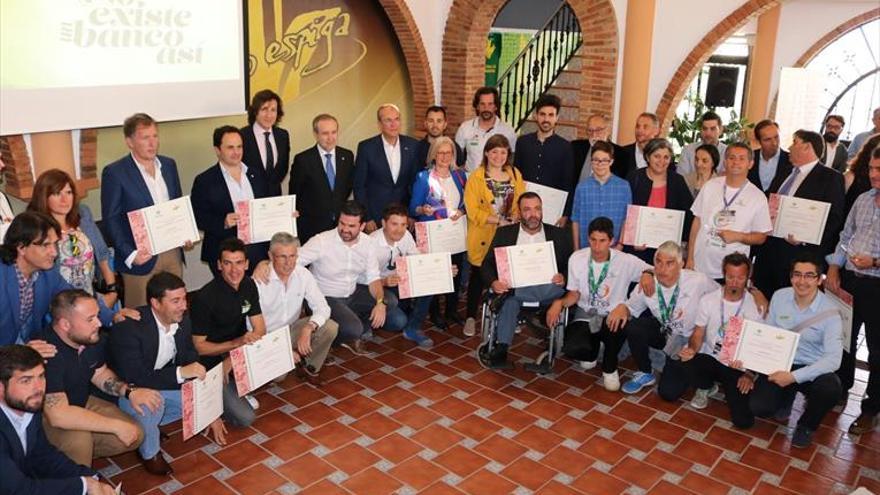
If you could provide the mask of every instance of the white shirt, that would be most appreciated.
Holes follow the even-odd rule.
[[[717,177],[706,182],[700,191],[691,208],[692,213],[700,219],[701,224],[695,239],[694,253],[695,269],[714,279],[722,278],[722,260],[726,255],[736,252],[749,256],[750,246],[739,242],[725,243],[717,234],[717,230],[728,230],[747,233],[757,232],[768,233],[773,230],[767,199],[763,192],[747,179],[742,187],[734,189],[726,185],[726,177]],[[727,214],[723,214],[725,194],[727,201],[731,201]]]
[[[799,168],[799,172],[788,191],[788,195],[793,196],[795,195],[799,187],[806,177],[819,162],[817,159],[816,161],[803,165],[799,167],[793,166],[793,168]]]
[[[176,343],[174,338],[179,327],[178,323],[173,323],[167,327],[162,324],[155,312],[152,313],[157,326],[158,338],[158,347],[156,360],[154,364],[154,370],[160,370],[175,358],[176,354]],[[179,384],[185,382],[180,373],[179,365],[176,369],[177,380]]]
[[[452,216],[458,208],[458,206],[461,202],[461,195],[451,174],[449,177],[441,178],[439,179],[440,185],[443,191],[444,198],[447,209],[447,216]]]
[[[646,168],[648,164],[646,159],[644,155],[644,150],[636,144],[634,152],[635,156],[636,165],[637,169]]]
[[[270,265],[269,279],[267,284],[256,283],[267,331],[272,331],[290,325],[300,318],[304,299],[307,301],[312,312],[310,319],[319,328],[330,318],[331,310],[313,275],[305,267],[297,265],[285,284]]]
[[[695,153],[697,148],[702,145],[707,144],[701,141],[689,144],[682,149],[681,160],[676,166],[676,171],[683,176],[695,171]],[[716,169],[716,173],[722,174],[724,170],[724,157],[727,146],[724,143],[720,142],[718,144],[714,145],[718,151],[721,158],[721,160]]]
[[[759,156],[758,171],[761,184],[762,190],[766,191],[770,186],[778,168],[778,164],[781,154],[781,148],[778,148],[776,154],[769,159],[765,160],[761,152],[758,153]]]
[[[344,298],[354,293],[358,279],[363,275],[363,280],[368,284],[379,279],[379,272],[375,262],[374,241],[363,232],[359,233],[356,243],[350,247],[343,242],[336,229],[331,229],[312,237],[299,251],[298,265],[310,266],[310,270],[323,294],[327,297]]]
[[[219,166],[233,205],[240,201],[245,201],[254,199],[253,189],[247,176],[248,167],[242,162],[241,167],[240,181],[236,181],[225,166],[221,164]]]
[[[723,287],[703,296],[700,302],[700,307],[695,322],[695,326],[703,327],[705,330],[703,343],[699,352],[717,357],[719,347],[723,340],[723,335],[720,331],[722,324],[722,316],[721,312],[723,306],[723,322],[725,326],[732,316],[737,315],[742,318],[759,321],[763,320],[752,295],[748,292],[743,293],[745,297],[735,302],[723,300]]]
[[[579,292],[578,306],[585,311],[595,308],[598,313],[604,315],[626,300],[629,285],[639,280],[643,271],[648,270],[652,267],[635,256],[612,249],[609,254],[609,261],[605,263],[594,262],[591,255],[591,250],[588,246],[573,253],[569,260],[567,290]],[[589,282],[589,264],[593,264],[594,283],[599,281],[603,268],[606,263],[610,263],[606,277],[599,285],[595,299],[591,298]]]
[[[397,182],[399,176],[401,164],[400,138],[397,139],[396,143],[392,144],[388,143],[384,136],[381,137],[386,158],[388,162],[390,171],[392,176],[393,182]]]
[[[719,285],[704,274],[690,270],[682,269],[678,280],[679,292],[676,303],[670,317],[669,326],[673,333],[688,339],[692,333],[702,297],[706,294],[717,289]],[[671,305],[675,286],[666,288],[657,282],[657,289],[651,298],[647,298],[638,285],[625,303],[629,309],[632,317],[636,317],[647,309],[657,320],[662,322],[659,306],[659,291],[662,291],[667,305]]]
[[[0,192],[0,243],[2,243],[4,237],[14,217],[15,216],[7,197],[4,193]]]
[[[520,223],[516,245],[523,245],[539,243],[546,242],[546,238],[543,225],[542,224],[537,233],[533,234],[528,233]]]
[[[27,453],[27,429],[33,418],[34,414],[29,412],[24,412],[20,415],[14,410],[4,403],[0,403],[0,407],[9,420],[19,439],[24,452]]]
[[[168,189],[161,171],[163,166],[157,156],[154,160],[154,176],[149,175],[146,170],[137,160],[132,153],[131,156],[143,179],[147,187],[154,205],[156,205],[170,200]],[[133,262],[137,255],[137,250],[133,250],[125,260],[125,264],[130,268],[133,266]]]
[[[277,146],[272,129],[265,129],[257,123],[255,122],[252,127],[253,133],[255,137],[261,159],[260,166],[265,169],[266,159],[265,132],[269,132],[269,139],[273,154],[273,167],[277,164],[278,156],[278,151]]]
[[[400,256],[407,256],[416,254],[420,254],[414,239],[409,231],[405,231],[403,237],[399,241],[389,244],[382,229],[378,229],[369,235],[374,243],[374,255],[375,263],[382,279],[392,275],[396,272],[396,265],[393,261]],[[368,283],[361,277],[357,283],[365,284]]]
[[[463,122],[459,127],[455,136],[455,142],[466,152],[466,163],[465,165],[468,175],[477,169],[481,163],[484,155],[483,151],[487,140],[492,136],[496,134],[501,134],[507,138],[511,147],[511,151],[515,151],[516,133],[514,128],[496,116],[493,127],[483,130],[479,125],[480,118],[478,116],[470,120]]]
[[[335,175],[336,169],[336,154],[335,147],[330,150],[325,150],[318,144],[316,144],[316,148],[319,154],[322,166],[322,170],[323,168],[326,172],[326,155],[329,154],[331,155],[331,166]]]

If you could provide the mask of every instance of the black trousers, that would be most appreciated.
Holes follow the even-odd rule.
[[[480,266],[475,265],[471,265],[470,270],[470,275],[467,289],[466,312],[466,316],[469,318],[476,318],[485,286],[481,275]]]
[[[698,389],[709,390],[715,382],[719,382],[724,392],[734,426],[744,429],[754,425],[754,415],[749,407],[749,394],[742,394],[737,387],[737,383],[743,372],[725,365],[720,362],[711,355],[699,353],[688,361],[674,360],[668,357],[658,387],[658,392],[661,398],[670,402],[676,401],[692,386]]]
[[[649,311],[645,311],[641,316],[629,320],[623,328],[617,332],[625,332],[627,341],[629,344],[632,355],[636,362],[638,370],[645,373],[652,373],[652,367],[650,359],[650,348],[663,349],[666,345],[666,338],[663,334],[660,323]]]
[[[626,340],[626,333],[621,329],[616,332],[611,332],[607,325],[607,323],[603,318],[601,330],[596,333],[592,333],[589,324],[585,321],[576,321],[568,324],[565,329],[566,336],[571,332],[586,332],[590,333],[590,337],[589,341],[591,345],[586,357],[586,361],[595,361],[598,357],[601,344],[604,344],[601,369],[605,373],[612,373],[617,371],[618,367],[618,356],[621,348]]]
[[[794,400],[797,392],[804,393],[806,400],[806,408],[796,424],[814,431],[817,429],[825,415],[835,406],[842,392],[839,377],[834,373],[826,373],[809,382],[791,384],[786,387],[781,387],[768,381],[767,377],[763,375],[759,376],[749,398],[749,404],[752,411],[757,417],[772,417],[778,410],[784,407],[789,407]],[[797,369],[803,366],[796,365],[792,369]]]
[[[865,395],[861,405],[861,410],[863,414],[875,415],[880,413],[880,303],[880,279],[875,278],[857,277],[853,272],[843,269],[842,274],[842,287],[853,295],[854,302],[853,313],[853,328],[850,344],[851,353],[844,352],[840,367],[837,372],[845,393],[853,386],[855,371],[855,359],[858,334],[861,325],[865,324],[865,336],[868,352],[869,378]]]

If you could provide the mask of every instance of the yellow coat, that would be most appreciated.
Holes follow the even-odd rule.
[[[488,251],[498,225],[487,223],[488,217],[494,214],[493,203],[494,197],[486,182],[486,168],[481,166],[469,176],[465,186],[464,197],[468,224],[467,245],[468,261],[475,266],[480,266]],[[518,216],[517,200],[521,194],[525,192],[525,186],[520,172],[511,166],[504,169],[513,179],[514,197],[510,214],[513,218]]]

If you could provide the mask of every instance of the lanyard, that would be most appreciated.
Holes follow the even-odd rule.
[[[656,290],[658,294],[658,299],[661,322],[664,327],[668,327],[672,315],[676,306],[680,288],[677,282],[671,298],[669,306],[667,306],[663,292],[659,283],[656,283]]]
[[[607,276],[610,264],[610,255],[609,260],[605,263],[599,276],[599,280],[595,281],[593,269],[593,264],[592,259],[589,263],[588,278],[591,306],[595,303],[600,285],[603,283]]]
[[[726,332],[726,328],[729,321],[724,321],[724,300],[723,295],[720,301],[720,318],[721,324],[718,331],[718,335],[719,339],[723,339]],[[731,317],[738,317],[746,299],[744,294],[733,316]]]
[[[736,200],[739,195],[745,188],[745,186],[743,186],[736,192],[732,198],[728,202],[726,191],[727,189],[726,182],[723,187],[723,195],[724,211],[728,210],[731,204]]]

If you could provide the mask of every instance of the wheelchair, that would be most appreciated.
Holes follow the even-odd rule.
[[[548,348],[537,357],[533,363],[525,363],[524,369],[543,375],[552,373],[555,360],[562,348],[564,335],[564,329],[567,323],[569,315],[569,308],[564,308],[555,327],[549,329],[548,342]],[[481,342],[476,351],[476,357],[482,366],[488,368],[487,362],[497,344],[496,339],[498,314],[492,311],[492,304],[496,297],[490,290],[482,306],[481,331]],[[533,316],[543,309],[547,309],[548,305],[543,306],[538,302],[523,302],[518,320],[517,325],[527,324],[529,316]]]

